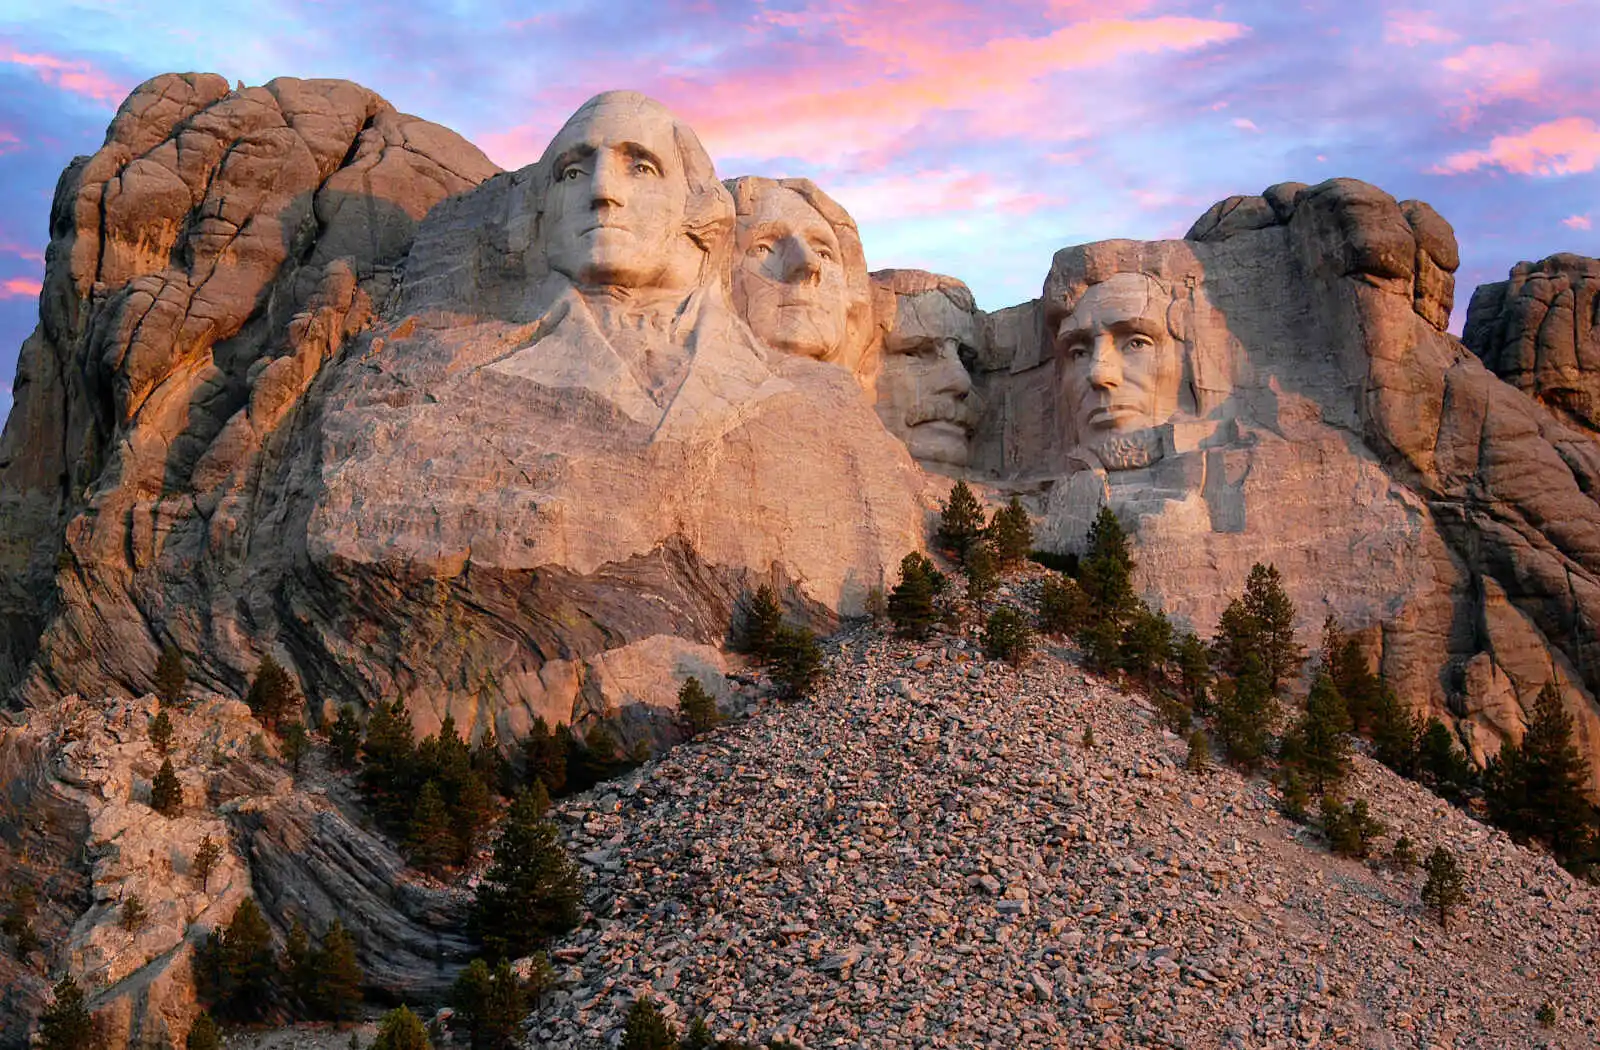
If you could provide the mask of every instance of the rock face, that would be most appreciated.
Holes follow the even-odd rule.
[[[7,871],[37,887],[46,909],[37,924],[46,951],[38,966],[13,973],[0,1013],[0,1046],[22,1046],[48,987],[44,972],[72,971],[90,992],[89,1004],[115,1046],[180,1047],[196,1012],[192,957],[212,929],[228,922],[244,897],[255,895],[281,938],[295,919],[320,932],[336,918],[352,931],[371,992],[439,998],[470,955],[463,933],[466,895],[412,879],[395,849],[350,818],[356,808],[340,782],[324,775],[315,756],[297,784],[274,758],[268,738],[243,704],[217,695],[166,709],[174,730],[166,757],[149,741],[149,724],[159,708],[155,697],[88,702],[74,696],[32,713],[25,724],[0,731],[0,787],[20,808],[0,816],[0,843],[30,837],[35,840]],[[151,782],[164,757],[171,758],[185,795],[182,812],[164,817],[149,806]],[[223,847],[222,858],[203,883],[192,872],[193,856],[206,835]],[[147,917],[133,930],[122,924],[123,908],[137,897]]]
[[[1465,742],[1480,760],[1522,733],[1523,711],[1546,680],[1560,682],[1587,752],[1598,756],[1600,511],[1595,502],[1599,445],[1573,422],[1504,384],[1447,332],[1457,250],[1448,224],[1421,202],[1397,202],[1374,187],[1345,179],[1310,187],[1291,184],[1214,206],[1182,242],[1101,242],[1058,252],[1039,303],[992,315],[992,346],[980,361],[979,392],[989,406],[974,443],[975,461],[993,477],[1038,494],[1046,543],[1074,550],[1099,507],[1109,503],[1135,529],[1141,580],[1152,600],[1205,633],[1256,560],[1277,564],[1297,604],[1308,640],[1326,614],[1369,634],[1375,661],[1414,705],[1460,720]],[[1481,305],[1474,332],[1492,328]]]

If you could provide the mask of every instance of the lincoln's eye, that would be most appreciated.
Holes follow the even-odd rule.
[[[1069,345],[1065,351],[1070,358],[1077,359],[1084,357],[1088,351],[1088,345],[1080,342]]]

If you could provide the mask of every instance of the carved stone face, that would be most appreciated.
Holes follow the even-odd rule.
[[[613,98],[603,96],[578,111],[547,148],[549,185],[543,210],[550,266],[581,286],[676,290],[692,285],[702,253],[685,232],[685,213],[689,191],[671,114],[657,103],[626,95]]]
[[[775,184],[759,195],[754,212],[739,217],[733,275],[734,302],[757,336],[777,350],[822,360],[836,359],[846,335],[847,287],[841,247],[831,224],[797,192]]]
[[[915,460],[963,467],[969,460],[969,443],[979,415],[971,393],[971,379],[959,351],[976,343],[975,318],[940,291],[899,297],[895,326],[885,339],[881,374],[879,378],[877,410],[886,427],[906,444]]]
[[[1159,284],[1143,274],[1121,273],[1101,283],[1090,286],[1056,331],[1055,344],[1063,359],[1066,407],[1078,445],[1093,448],[1117,449],[1136,441],[1137,433],[1167,422],[1177,410],[1182,372],[1181,351],[1166,322],[1171,298]]]

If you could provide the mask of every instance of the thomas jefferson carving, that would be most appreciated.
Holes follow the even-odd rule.
[[[731,281],[734,307],[764,343],[783,352],[841,365],[855,373],[871,366],[864,360],[872,333],[871,304],[865,259],[855,221],[835,202],[807,179],[777,180],[748,176],[726,182],[736,202],[737,222]]]

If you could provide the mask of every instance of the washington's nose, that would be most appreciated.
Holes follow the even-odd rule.
[[[803,241],[791,238],[784,242],[783,279],[784,283],[815,283],[820,277],[822,260],[815,250]]]
[[[1108,334],[1096,338],[1091,349],[1091,358],[1088,378],[1091,386],[1098,388],[1113,388],[1119,386],[1123,378],[1120,355],[1117,350],[1113,339]]]
[[[590,182],[591,208],[598,208],[602,206],[626,206],[626,180],[619,164],[606,158],[597,158]]]

